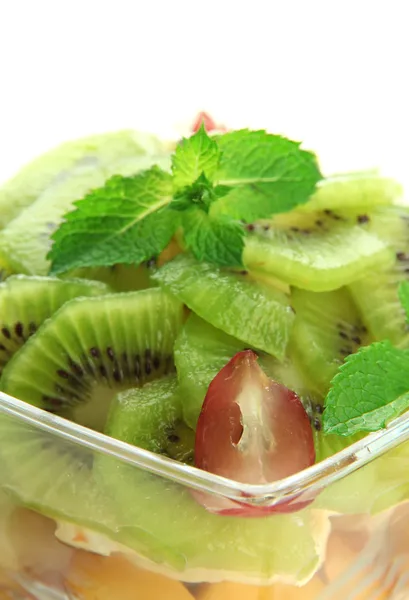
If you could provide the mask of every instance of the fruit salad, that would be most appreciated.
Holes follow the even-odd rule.
[[[400,183],[376,171],[323,176],[317,156],[298,142],[263,131],[230,131],[201,112],[186,138],[170,142],[130,130],[100,135],[65,144],[32,162],[0,189],[0,598],[88,600],[229,600],[399,600],[409,597],[409,485],[407,481],[409,384],[409,212]]]

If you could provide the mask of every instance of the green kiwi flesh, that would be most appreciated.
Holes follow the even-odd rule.
[[[284,293],[271,286],[247,279],[246,275],[225,271],[206,263],[201,263],[186,255],[181,255],[164,265],[152,276],[154,280],[177,297],[198,315],[216,327],[250,345],[272,354],[278,358],[283,360],[294,318],[294,314]]]
[[[135,157],[146,154],[153,156],[166,154],[167,150],[159,140],[151,135],[129,131],[120,131],[92,136],[65,143],[37,158],[21,169],[19,173],[4,184],[0,189],[0,228],[4,228],[8,223],[43,194],[49,192],[51,197],[61,184],[90,169],[98,170],[105,178],[117,172],[122,172],[126,175],[135,173]]]
[[[173,369],[173,345],[184,319],[184,309],[180,302],[159,289],[155,289],[89,298],[77,298],[66,303],[50,318],[39,329],[13,357],[4,370],[0,384],[2,391],[36,406],[69,418],[83,425],[99,430],[103,428],[110,401],[115,391],[140,385]]]
[[[349,217],[330,210],[310,213],[298,210],[284,215],[279,215],[272,220],[247,225],[248,232],[243,257],[245,265],[250,271],[269,273],[289,284],[312,291],[331,291],[361,278],[371,269],[375,269],[392,264],[394,256],[387,243],[364,230]]]
[[[347,289],[343,288],[329,292],[314,292],[293,288],[291,298],[296,315],[291,341],[292,350],[307,374],[311,387],[323,396],[327,393],[331,380],[347,355],[357,351],[359,347],[370,342],[367,330],[361,319],[358,311]]]
[[[381,175],[376,172],[356,172],[334,175],[324,179],[318,184],[317,189],[311,198],[302,208],[308,211],[313,210],[332,209],[330,210],[353,208],[370,209],[379,205],[383,206],[391,204],[399,200],[403,192],[402,187],[393,179]]]
[[[0,460],[1,464],[0,475],[0,488],[13,498],[14,502],[25,506],[49,517],[85,526],[110,535],[115,532],[118,526],[118,517],[115,513],[114,505],[107,494],[100,490],[93,476],[92,468],[94,457],[92,451],[77,443],[69,441],[42,429],[38,424],[32,425],[19,418],[0,413]],[[54,423],[54,429],[59,427]]]
[[[63,280],[52,277],[43,277],[19,275],[13,275],[0,285],[0,375],[11,357],[17,352],[30,336],[34,334],[40,325],[66,302],[80,296],[95,296],[109,293],[110,289],[107,285],[100,282],[77,279]]]
[[[0,266],[17,273],[44,275],[48,273],[50,264],[46,257],[51,246],[50,237],[60,223],[64,215],[73,208],[73,202],[82,198],[91,190],[103,186],[112,175],[132,175],[155,164],[167,168],[169,160],[165,154],[159,155],[149,153],[157,146],[150,144],[146,146],[134,142],[116,145],[108,136],[103,147],[105,159],[101,162],[98,154],[86,160],[84,165],[68,177],[57,178],[51,186],[46,187],[30,205],[13,219],[0,233]]]

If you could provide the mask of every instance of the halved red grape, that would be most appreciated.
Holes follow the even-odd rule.
[[[199,468],[246,484],[261,484],[270,483],[296,473],[313,464],[315,460],[313,433],[308,416],[298,396],[286,387],[268,378],[257,363],[257,356],[252,350],[245,350],[235,355],[211,382],[197,424],[195,444],[195,465]],[[195,494],[201,503],[211,511],[249,516],[248,511],[271,511],[286,512],[297,509],[285,503],[262,509],[255,509],[209,495]]]

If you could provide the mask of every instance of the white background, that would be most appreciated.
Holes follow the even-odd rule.
[[[406,89],[409,71],[408,1],[323,0],[238,1],[124,0],[0,0],[0,182],[30,158],[64,140],[91,133],[127,127],[134,127],[169,135],[182,130],[199,109],[206,109],[231,126],[265,127],[303,141],[319,153],[325,172],[378,165],[407,179],[409,170],[408,133],[409,93]]]

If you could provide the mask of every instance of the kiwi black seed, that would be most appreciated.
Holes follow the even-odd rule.
[[[67,301],[80,296],[94,296],[109,293],[110,289],[107,285],[101,282],[76,279],[61,280],[57,278],[16,275],[12,275],[4,282],[0,283],[0,375],[7,363],[14,354],[27,340],[30,336],[34,334],[43,321],[48,318]]]

